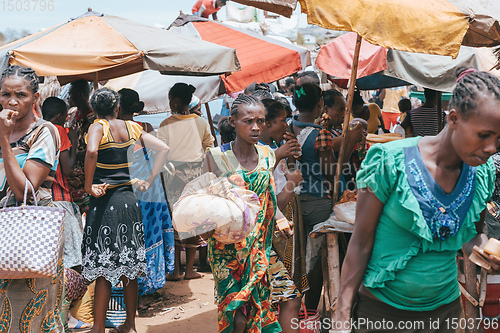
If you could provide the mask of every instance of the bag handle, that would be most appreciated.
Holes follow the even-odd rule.
[[[308,312],[305,304],[304,301],[301,301],[301,309],[303,312],[304,316],[304,320],[309,318]]]
[[[36,194],[33,186],[30,181],[26,177],[26,182],[25,187],[23,201],[23,205],[26,205],[27,201],[27,196],[29,187],[31,189],[34,201],[34,206],[38,206],[38,203],[36,198]],[[6,196],[6,200],[3,207],[5,209],[7,206],[7,204],[12,194],[12,190],[10,188]]]

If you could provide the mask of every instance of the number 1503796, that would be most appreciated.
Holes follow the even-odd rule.
[[[14,11],[20,12],[25,11],[25,12],[34,11],[54,11],[54,0],[0,0],[0,10],[3,11],[13,12]]]

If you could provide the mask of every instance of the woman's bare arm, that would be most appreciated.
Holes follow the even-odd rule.
[[[98,123],[94,123],[89,127],[87,139],[87,147],[86,151],[84,168],[85,178],[85,191],[90,194],[92,194],[92,187],[93,179],[97,162],[99,144],[103,136],[103,126]]]
[[[335,315],[335,320],[342,322],[349,321],[351,314],[351,308],[356,294],[361,284],[372,252],[377,226],[384,207],[384,205],[369,188],[358,189],[358,195],[355,221],[353,234],[349,243],[345,259],[343,264],[339,292],[339,296],[337,308]]]
[[[168,153],[170,149],[167,144],[162,141],[151,134],[147,133],[143,131],[142,134],[142,138],[147,149],[151,149],[156,152],[156,154],[152,168],[148,177],[146,180],[149,184],[152,184],[154,180],[163,169],[163,167],[167,161]]]
[[[13,131],[18,113],[15,111],[5,109],[0,112],[0,146],[2,151],[2,155],[7,182],[14,195],[18,201],[22,201],[24,196],[24,191],[26,183],[26,178],[30,181],[36,191],[47,177],[50,171],[49,167],[40,163],[35,160],[27,160],[22,170],[16,159],[13,151],[10,145],[10,135]],[[28,192],[32,193],[29,189]]]

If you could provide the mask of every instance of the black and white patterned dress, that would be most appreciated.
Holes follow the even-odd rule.
[[[118,143],[113,140],[107,121],[100,119],[95,121],[103,125],[104,135],[99,146],[98,158],[93,183],[96,184],[105,183],[109,184],[106,194],[99,198],[91,198],[88,211],[82,246],[83,263],[82,268],[82,275],[88,281],[93,281],[102,276],[113,284],[117,283],[122,275],[129,279],[133,279],[145,274],[147,269],[145,244],[141,210],[133,191],[129,171],[132,161],[129,157],[129,148],[132,152],[135,141],[140,137],[142,128],[137,123],[126,121],[130,139],[126,142]]]

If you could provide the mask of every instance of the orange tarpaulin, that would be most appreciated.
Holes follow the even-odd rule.
[[[213,43],[235,49],[242,70],[223,78],[227,92],[236,92],[244,89],[253,82],[271,82],[292,74],[302,69],[301,59],[299,53],[293,50],[273,44],[263,40],[215,22],[206,21],[204,22],[192,22],[202,39]]]
[[[234,72],[228,76],[222,76],[227,93],[236,92],[244,89],[253,82],[273,82],[303,69],[311,63],[308,50],[276,39],[233,28],[217,22],[181,13],[168,29],[181,34],[199,38],[208,42],[235,49],[242,71]]]

